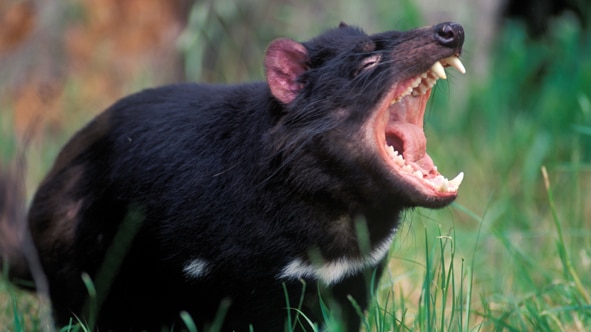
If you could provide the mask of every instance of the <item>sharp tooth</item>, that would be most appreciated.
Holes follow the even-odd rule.
[[[397,154],[398,153],[394,150],[393,146],[388,146],[388,150],[391,156],[391,157],[395,157]]]
[[[443,180],[440,184],[438,190],[441,192],[447,192],[449,188],[449,184],[447,180]]]
[[[446,75],[445,71],[442,65],[438,60],[437,62],[435,62],[431,68],[431,70],[437,74],[440,78],[445,79],[447,78]]]
[[[445,62],[453,67],[461,73],[464,74],[466,73],[466,70],[459,58],[455,56],[451,56],[443,60],[445,61]]]
[[[427,81],[428,87],[431,88],[436,84],[436,80],[435,79],[431,79]]]
[[[406,165],[402,167],[402,170],[409,173],[412,173],[413,169],[412,170],[412,166],[408,165]]]
[[[413,175],[418,178],[422,179],[423,177],[423,173],[419,170],[418,170],[414,172]]]
[[[457,189],[461,184],[463,180],[464,176],[464,172],[460,172],[455,178],[449,181],[450,187]]]
[[[420,95],[426,94],[425,93],[427,90],[429,88],[424,85],[420,85],[418,88]]]

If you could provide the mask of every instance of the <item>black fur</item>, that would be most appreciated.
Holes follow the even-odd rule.
[[[92,316],[85,311],[99,307],[99,330],[157,329],[179,323],[179,312],[188,311],[201,329],[211,324],[219,308],[229,304],[223,329],[245,331],[251,323],[255,331],[275,331],[284,329],[286,315],[298,312],[286,309],[287,298],[292,308],[299,306],[312,320],[320,322],[318,293],[341,305],[342,316],[351,331],[359,327],[360,318],[346,297],[351,294],[363,309],[368,305],[367,274],[360,270],[331,285],[324,285],[308,275],[300,280],[280,277],[285,266],[296,259],[311,263],[360,258],[392,236],[403,209],[415,206],[440,207],[452,201],[421,201],[388,173],[362,135],[362,129],[377,104],[393,84],[426,71],[437,60],[460,52],[464,36],[450,44],[438,34],[438,26],[403,32],[392,31],[370,36],[358,29],[344,25],[303,44],[282,40],[271,45],[266,60],[268,82],[228,86],[218,85],[180,84],[147,90],[122,99],[83,128],[65,146],[35,196],[29,212],[29,226],[49,282],[51,298],[58,324],[65,324],[73,313],[88,321]],[[95,304],[87,301],[87,291],[80,276],[86,272],[95,282],[99,294]],[[194,258],[207,263],[200,276],[191,276],[184,270]],[[381,54],[380,66],[365,70],[363,60],[373,54]],[[367,232],[357,232],[360,224]]]

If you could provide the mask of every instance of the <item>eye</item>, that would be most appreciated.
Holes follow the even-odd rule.
[[[361,62],[354,74],[354,77],[358,75],[362,72],[370,69],[378,65],[381,59],[381,55],[375,54],[364,58]]]
[[[379,55],[372,55],[368,57],[367,57],[364,59],[363,59],[359,68],[361,69],[359,70],[366,70],[375,67],[379,62],[381,58],[381,56]]]

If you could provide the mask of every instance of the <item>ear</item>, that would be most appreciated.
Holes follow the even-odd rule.
[[[304,85],[298,81],[298,77],[304,73],[308,68],[307,64],[308,56],[306,48],[301,44],[295,41],[288,39],[277,39],[272,42],[267,49],[264,63],[267,81],[270,87],[272,94],[280,101],[285,104],[291,103]]]
[[[345,28],[350,26],[346,23],[341,21],[338,27],[339,28]]]

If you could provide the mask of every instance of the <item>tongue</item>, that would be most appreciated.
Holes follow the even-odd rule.
[[[426,152],[426,138],[424,134],[423,128],[412,123],[400,122],[395,121],[389,124],[386,130],[386,141],[395,148],[395,150],[401,153],[407,164],[413,164],[415,169],[421,169],[424,175],[432,176],[439,175],[431,158]]]
[[[411,123],[401,122],[394,122],[389,124],[388,128],[386,130],[386,138],[398,142],[401,146],[395,146],[395,149],[402,153],[404,159],[408,162],[417,162],[424,158],[426,154],[426,138],[423,131],[423,128]]]
[[[430,90],[419,97],[407,96],[398,102],[390,106],[389,111],[389,118],[386,130],[386,142],[393,142],[392,146],[401,154],[407,163],[412,164],[422,169],[424,174],[438,174],[433,162],[426,152],[426,145],[427,141],[423,129],[423,117],[425,108],[430,95]]]

